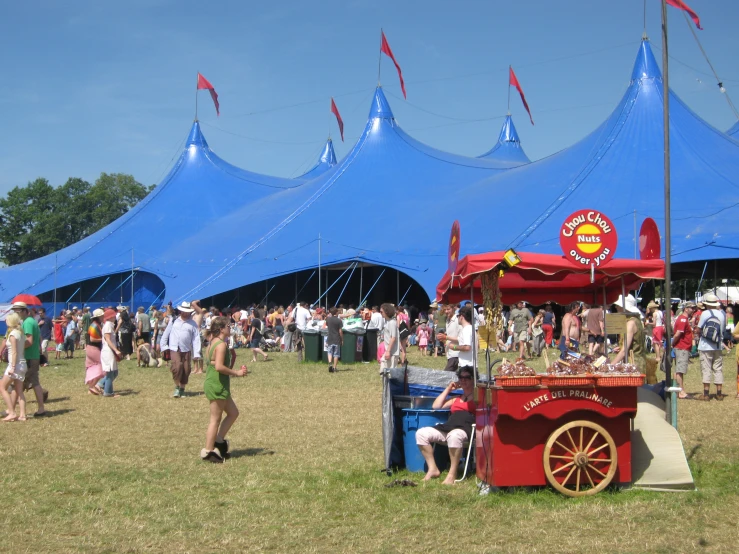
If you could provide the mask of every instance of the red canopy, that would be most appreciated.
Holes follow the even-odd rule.
[[[575,301],[582,301],[599,304],[603,303],[603,290],[605,286],[607,304],[614,302],[622,292],[622,281],[626,291],[635,290],[642,282],[652,279],[664,279],[664,261],[660,259],[646,260],[613,259],[604,267],[595,269],[595,281],[591,283],[590,268],[586,266],[579,268],[562,256],[530,253],[517,253],[522,261],[511,269],[504,262],[504,252],[492,252],[483,254],[469,255],[460,259],[453,276],[447,271],[437,286],[437,300],[452,303],[470,299],[470,284],[474,282],[474,298],[476,303],[482,303],[479,275],[495,269],[504,271],[504,276],[499,279],[502,304],[512,304],[522,300],[534,305],[541,305],[548,301],[564,304]]]

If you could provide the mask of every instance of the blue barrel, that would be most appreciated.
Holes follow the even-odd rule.
[[[425,427],[434,426],[439,423],[446,423],[450,414],[450,410],[432,410],[424,409],[406,408],[402,410],[403,414],[403,438],[405,462],[407,470],[413,472],[424,472],[427,470],[425,461],[416,443],[416,431],[421,428]],[[448,463],[448,451],[445,447],[439,448],[435,448],[435,459],[440,470]]]

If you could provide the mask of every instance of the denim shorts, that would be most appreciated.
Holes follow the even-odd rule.
[[[340,354],[341,347],[337,344],[330,344],[328,345],[327,346],[327,352],[328,356],[339,358],[341,357]]]

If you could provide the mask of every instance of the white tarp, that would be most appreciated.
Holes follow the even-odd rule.
[[[7,315],[11,310],[11,304],[0,304],[0,321],[4,322]]]
[[[703,292],[703,295],[710,293],[712,293],[716,295],[722,303],[725,303],[727,298],[727,286],[717,287],[711,290]],[[739,287],[733,286],[728,286],[728,295],[729,303],[735,304],[739,303]]]
[[[676,429],[665,418],[665,403],[660,396],[646,388],[640,387],[638,391],[638,408],[634,423],[634,428],[631,434],[632,442],[632,480],[634,488],[667,491],[686,491],[695,490],[694,482],[686,459],[682,442]]]

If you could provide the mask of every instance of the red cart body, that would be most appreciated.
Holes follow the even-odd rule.
[[[560,388],[539,386],[527,388],[509,387],[478,387],[478,400],[476,438],[476,461],[478,478],[496,487],[547,485],[544,457],[545,447],[550,435],[568,423],[575,421],[587,421],[599,425],[610,434],[615,444],[618,458],[616,470],[612,480],[616,483],[631,483],[631,421],[637,412],[637,390],[633,386],[605,387],[591,386],[587,387],[567,386]]]

